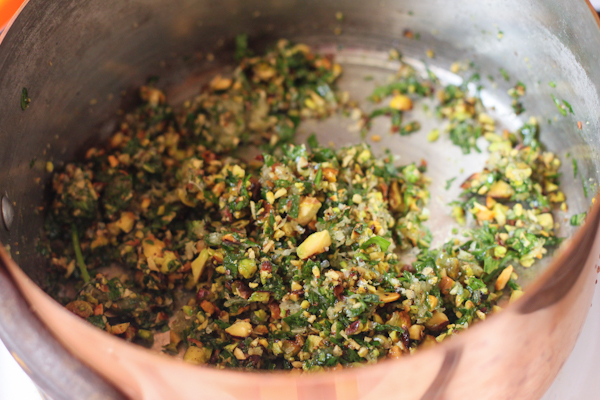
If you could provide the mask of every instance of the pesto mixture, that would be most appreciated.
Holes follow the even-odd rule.
[[[170,108],[162,92],[150,85],[140,89],[142,105],[126,117],[105,146],[89,149],[83,161],[71,163],[53,176],[54,199],[47,213],[45,236],[39,247],[50,260],[53,281],[47,289],[72,312],[108,333],[151,347],[156,333],[170,331],[170,342],[163,349],[192,363],[244,369],[300,369],[309,371],[374,362],[386,357],[399,357],[453,336],[498,309],[501,299],[522,296],[515,269],[529,266],[558,244],[552,210],[567,205],[558,186],[560,160],[540,146],[535,119],[516,132],[497,132],[493,118],[486,114],[477,94],[467,90],[467,85],[440,87],[433,77],[425,80],[407,65],[403,65],[392,83],[375,89],[369,100],[382,106],[369,114],[361,113],[335,85],[343,69],[331,58],[312,53],[307,46],[282,41],[261,57],[250,54],[244,37],[239,37],[236,55],[239,65],[231,77],[218,76],[196,97],[179,109]],[[489,159],[485,167],[462,184],[463,194],[449,207],[465,237],[431,249],[432,236],[427,227],[429,194],[425,163],[397,166],[391,153],[377,158],[366,143],[335,149],[310,138],[308,146],[292,144],[301,119],[325,118],[334,113],[360,114],[359,124],[366,134],[374,117],[392,118],[392,134],[420,134],[418,121],[403,122],[403,116],[421,98],[435,98],[441,129],[427,134],[432,141],[445,134],[466,153],[478,150],[476,140],[484,136],[489,144]],[[261,147],[264,154],[243,161],[235,150],[251,144]],[[525,87],[520,81],[513,93],[518,110]]]

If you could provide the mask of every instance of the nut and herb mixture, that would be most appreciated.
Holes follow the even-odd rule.
[[[170,108],[163,93],[152,86],[141,87],[142,106],[127,116],[105,147],[90,148],[83,161],[72,163],[53,175],[54,199],[46,217],[45,238],[39,248],[50,260],[53,281],[47,289],[73,313],[111,334],[151,347],[156,333],[171,331],[164,350],[191,363],[246,369],[300,369],[310,371],[374,362],[386,357],[400,357],[422,347],[445,340],[497,310],[500,299],[522,295],[515,268],[528,267],[558,243],[552,211],[567,205],[558,185],[560,159],[541,148],[535,119],[516,132],[498,132],[477,96],[467,91],[467,85],[442,87],[433,79],[424,79],[404,64],[394,82],[375,89],[370,101],[389,104],[358,121],[367,130],[373,117],[390,116],[393,135],[419,131],[419,122],[402,123],[403,115],[422,97],[438,99],[437,116],[448,125],[427,137],[433,141],[445,133],[466,153],[477,149],[476,139],[487,138],[490,156],[485,168],[462,183],[463,195],[450,206],[464,237],[431,249],[432,236],[427,227],[429,194],[425,163],[397,166],[391,153],[378,158],[366,143],[334,149],[320,144],[311,136],[308,147],[292,143],[301,119],[326,117],[336,112],[352,113],[352,102],[335,85],[343,69],[330,57],[313,54],[307,46],[281,41],[263,56],[252,56],[243,37],[237,38],[238,65],[231,78],[216,76],[198,96],[177,109]],[[262,146],[263,154],[243,161],[234,150],[248,144]]]

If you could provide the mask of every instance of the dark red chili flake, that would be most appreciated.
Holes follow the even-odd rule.
[[[248,287],[244,282],[240,281],[235,281],[231,284],[232,290],[233,292],[241,297],[245,299],[247,299],[252,295],[253,291],[253,290]]]
[[[342,300],[343,296],[342,297],[343,291],[344,289],[342,284],[338,284],[335,288],[334,286],[334,294],[338,300]]]
[[[207,150],[203,152],[202,157],[203,158],[205,162],[209,163],[212,161],[216,160],[217,158],[216,154],[211,151]]]
[[[272,271],[272,265],[270,261],[263,261],[261,264],[261,271],[270,272]]]
[[[221,350],[217,349],[215,350],[214,350],[210,360],[211,365],[212,364],[216,363],[219,357],[219,355]]]
[[[256,202],[258,202],[261,198],[261,186],[257,178],[251,178],[250,181],[251,185],[250,187],[250,191],[252,194],[252,200]]]
[[[251,355],[247,357],[246,361],[248,364],[252,364],[253,367],[257,369],[260,369],[261,357],[257,355]]]
[[[402,267],[402,271],[407,271],[413,273],[416,271],[413,265],[411,264],[406,264]]]
[[[271,312],[271,317],[275,320],[282,318],[281,317],[281,312],[280,307],[278,303],[273,301],[268,304],[268,306]]]
[[[360,321],[358,320],[353,322],[346,328],[346,334],[351,335],[355,334],[360,328]]]
[[[206,298],[210,293],[210,291],[202,288],[200,288],[196,296],[196,298],[199,302],[200,301]]]
[[[400,340],[405,347],[408,348],[410,343],[410,336],[407,330],[403,330],[400,335]]]

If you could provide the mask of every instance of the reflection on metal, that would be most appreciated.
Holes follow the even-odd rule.
[[[14,220],[14,210],[13,206],[7,196],[3,196],[1,200],[0,206],[2,218],[4,226],[9,231],[11,227]]]
[[[385,52],[393,46],[415,60],[423,60],[426,49],[435,50],[435,59],[427,60],[428,68],[437,73],[448,69],[453,62],[472,59],[495,106],[495,116],[508,129],[513,130],[508,89],[519,79],[527,84],[527,114],[542,116],[542,140],[546,147],[564,157],[563,176],[573,176],[567,152],[579,161],[579,179],[564,179],[563,190],[569,194],[570,213],[586,211],[592,200],[583,193],[582,182],[598,182],[600,161],[600,125],[598,121],[600,74],[597,64],[600,36],[595,18],[584,1],[546,0],[487,2],[454,0],[449,8],[446,0],[383,0],[376,2],[317,0],[220,1],[188,0],[174,5],[168,0],[82,2],[74,0],[31,1],[6,33],[0,49],[0,107],[2,114],[0,141],[0,186],[18,200],[19,224],[13,224],[10,235],[18,241],[20,267],[34,279],[46,270],[35,254],[35,241],[43,225],[43,213],[39,213],[50,177],[26,166],[37,157],[58,163],[79,157],[81,150],[109,136],[117,125],[117,111],[131,108],[136,88],[150,76],[160,76],[159,85],[173,102],[194,96],[193,85],[228,64],[234,36],[248,32],[253,47],[259,49],[282,37],[299,40],[346,55],[346,89],[361,96],[363,78],[370,75],[382,83],[388,73]],[[11,260],[0,253],[0,337],[28,363],[34,382],[55,399],[121,399],[111,385],[117,386],[133,398],[197,398],[257,398],[262,389],[298,386],[303,399],[319,397],[320,384],[342,376],[356,382],[361,395],[371,389],[374,397],[422,398],[443,364],[456,373],[439,375],[435,386],[444,385],[447,399],[467,398],[522,399],[539,397],[568,355],[589,307],[593,283],[591,266],[580,269],[570,263],[548,265],[548,271],[530,269],[518,275],[533,283],[527,297],[543,293],[547,283],[571,288],[569,302],[530,303],[525,299],[476,327],[418,355],[363,368],[301,377],[274,375],[268,379],[258,375],[190,368],[156,356],[143,365],[150,355],[105,335],[92,343],[82,334],[88,326],[77,320],[68,331],[64,320],[33,313],[2,265]],[[465,175],[477,167],[473,161],[444,147],[443,139],[431,147],[420,134],[397,140],[397,136],[385,135],[381,145],[389,147],[402,163],[423,158],[431,160],[428,172],[432,179],[432,215],[456,195],[439,185],[463,168]],[[339,145],[357,140],[332,120],[304,127]],[[577,116],[558,116],[551,95],[568,100]],[[72,353],[85,359],[91,369],[76,359],[50,334],[61,329]],[[33,101],[25,112],[18,106],[22,88],[28,89]],[[333,33],[336,11],[344,14],[344,27],[340,36]],[[405,28],[421,34],[420,41],[404,37]],[[569,224],[561,224],[563,237],[573,233]],[[498,71],[503,67],[513,79],[507,83]],[[558,270],[580,278],[568,282]],[[579,229],[594,237],[591,224]],[[453,349],[464,344],[459,360]],[[38,311],[52,302],[33,304]],[[214,62],[205,62],[208,54],[214,55]],[[346,398],[340,386],[338,398]],[[38,316],[52,329],[48,332]],[[548,280],[550,274],[561,282]],[[382,380],[375,385],[373,375]]]

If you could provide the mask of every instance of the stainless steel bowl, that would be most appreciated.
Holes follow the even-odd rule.
[[[173,398],[277,398],[283,392],[290,398],[374,398],[401,394],[406,399],[537,399],[544,393],[573,347],[584,320],[593,291],[600,245],[596,237],[600,206],[594,204],[585,225],[575,233],[565,222],[561,233],[574,236],[551,261],[525,274],[527,294],[500,314],[449,341],[411,357],[354,370],[301,376],[281,374],[249,374],[189,366],[117,340],[70,316],[31,282],[44,283],[45,262],[34,249],[42,226],[48,160],[58,167],[111,134],[119,120],[119,112],[134,105],[136,88],[152,76],[160,76],[159,84],[175,103],[187,97],[214,72],[232,65],[233,38],[240,33],[249,33],[253,45],[260,49],[282,37],[310,44],[337,56],[347,70],[341,85],[361,99],[368,88],[361,79],[368,74],[383,80],[397,65],[387,60],[387,50],[398,47],[418,69],[427,64],[444,80],[457,79],[447,71],[454,61],[472,61],[482,77],[495,76],[495,83],[486,82],[485,101],[496,108],[496,117],[510,130],[522,123],[510,110],[507,90],[519,79],[527,85],[526,114],[541,118],[543,144],[566,160],[562,170],[570,211],[561,218],[590,208],[600,174],[599,63],[600,35],[597,18],[586,1],[535,0],[456,0],[382,1],[276,0],[251,1],[229,0],[166,0],[82,2],[63,0],[49,2],[30,0],[0,39],[0,195],[7,197],[1,206],[10,229],[0,226],[0,241],[10,248],[11,257],[0,246],[0,337],[42,389],[54,399]],[[430,145],[418,134],[405,138],[389,137],[381,143],[408,161],[423,158],[430,160],[430,174],[438,187],[463,166],[466,173],[483,159],[465,158],[445,141]],[[304,126],[339,144],[357,140],[336,120]],[[576,114],[563,117],[557,111],[550,95],[570,101]],[[437,204],[434,230],[446,230],[444,206]],[[567,153],[578,159],[581,178],[573,180]],[[20,106],[22,88],[27,87],[31,103],[25,111]],[[405,28],[420,33],[420,40],[408,39],[403,34]],[[499,67],[513,77],[509,83],[500,77]],[[457,195],[434,190],[431,197]],[[427,49],[435,51],[434,60],[424,56]],[[343,12],[343,21],[336,20],[335,13]],[[582,180],[590,193],[585,197]]]

